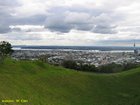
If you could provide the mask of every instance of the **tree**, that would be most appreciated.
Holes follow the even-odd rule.
[[[5,41],[1,41],[0,44],[0,57],[1,63],[5,58],[6,57],[12,54],[13,50],[12,51],[12,47],[10,43]]]
[[[62,66],[66,68],[73,69],[77,70],[77,66],[78,66],[76,62],[72,60],[64,60],[62,64]]]
[[[112,64],[103,65],[99,67],[98,68],[98,72],[103,73],[113,73],[123,71],[123,66],[119,64],[111,63]]]
[[[84,64],[80,64],[79,66],[79,70],[82,71],[92,72],[96,72],[97,71],[97,67],[96,69],[95,65]]]

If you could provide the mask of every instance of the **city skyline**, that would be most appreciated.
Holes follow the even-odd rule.
[[[1,10],[0,13],[0,41],[4,40],[9,42],[13,45],[44,45],[75,46],[133,46],[134,40],[135,40],[137,46],[140,46],[140,34],[139,36],[140,30],[140,0],[135,0],[131,1],[131,0],[100,0],[96,1],[92,0],[59,0],[59,2],[56,0],[12,0],[14,1],[8,0],[0,1],[0,5]]]

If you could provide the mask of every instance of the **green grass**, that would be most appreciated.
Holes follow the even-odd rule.
[[[3,63],[5,64],[0,64],[0,101],[6,99],[14,99],[12,100],[21,99],[26,99],[30,102],[26,103],[4,103],[0,102],[0,105],[140,105],[140,68],[135,69],[119,73],[111,74],[101,74],[89,73],[79,72],[62,68],[63,67],[58,67],[52,66],[48,64],[44,64],[38,61],[17,61],[7,60]]]

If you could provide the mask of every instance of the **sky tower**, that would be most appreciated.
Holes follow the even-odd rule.
[[[138,54],[138,50],[136,48],[136,44],[134,40],[134,54],[137,55]]]

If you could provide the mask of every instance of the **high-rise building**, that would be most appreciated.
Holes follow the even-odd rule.
[[[136,47],[136,43],[134,41],[134,54],[137,55],[138,55],[138,51]]]

